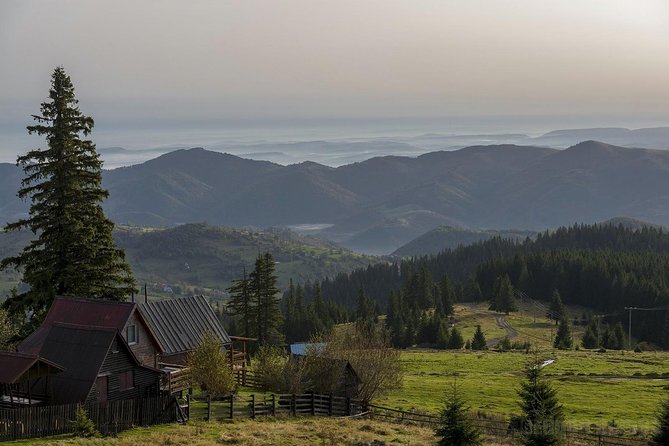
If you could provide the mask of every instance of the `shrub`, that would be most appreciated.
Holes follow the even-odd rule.
[[[262,390],[286,393],[302,393],[308,385],[305,381],[306,361],[299,359],[290,359],[288,355],[279,347],[267,346],[261,346],[254,356],[253,365],[253,370]]]
[[[661,403],[657,417],[657,427],[652,437],[653,444],[658,445],[665,445],[669,444],[669,400],[665,400],[665,401]]]
[[[79,406],[76,411],[75,415],[75,419],[71,422],[74,432],[76,436],[84,438],[98,436],[99,434],[97,431],[93,422],[89,417],[87,411],[83,407]]]
[[[235,384],[231,366],[227,359],[222,347],[222,345],[218,337],[212,333],[208,332],[203,335],[197,348],[189,358],[188,363],[191,375],[191,383],[199,385],[201,389],[215,396],[225,395],[233,391]]]

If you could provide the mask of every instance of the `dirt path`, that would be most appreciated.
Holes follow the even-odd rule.
[[[495,317],[496,324],[501,328],[505,330],[506,335],[509,339],[513,339],[519,335],[518,331],[517,331],[511,326],[503,315],[500,315]],[[490,348],[497,346],[501,339],[494,339],[487,342],[487,346]]]

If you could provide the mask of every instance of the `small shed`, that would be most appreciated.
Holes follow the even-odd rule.
[[[48,404],[51,400],[52,390],[52,377],[64,370],[60,365],[35,355],[12,352],[0,352],[0,391],[0,408],[11,408],[27,406]],[[33,392],[35,387],[42,387],[46,393],[41,394]]]

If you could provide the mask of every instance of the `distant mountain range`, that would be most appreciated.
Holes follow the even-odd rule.
[[[440,225],[468,228],[539,230],[580,222],[602,221],[615,216],[629,216],[660,224],[669,224],[669,151],[624,148],[594,141],[586,141],[563,150],[532,146],[504,145],[474,146],[454,151],[438,151],[416,157],[386,156],[334,168],[311,162],[285,166],[200,149],[178,150],[137,165],[105,171],[103,184],[111,192],[104,209],[115,222],[154,226],[170,226],[184,223],[205,221],[212,224],[254,228],[308,224],[328,224],[318,234],[349,248],[371,253],[390,253],[411,240]],[[14,196],[23,173],[13,165],[0,163],[0,222],[16,219],[27,207]]]

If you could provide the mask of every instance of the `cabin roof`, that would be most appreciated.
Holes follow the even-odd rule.
[[[326,343],[309,343],[305,342],[303,343],[294,343],[289,346],[291,355],[298,355],[302,356],[307,354],[307,350],[314,353],[322,353],[326,347]]]
[[[173,354],[192,351],[196,349],[204,333],[208,331],[217,336],[223,344],[230,344],[231,340],[204,296],[193,296],[181,298],[170,299],[138,304],[139,311],[160,344],[165,354]]]
[[[56,361],[67,369],[54,380],[53,396],[56,401],[84,401],[88,396],[114,340],[118,333],[117,328],[105,327],[94,327],[68,324],[54,323],[50,328],[40,350],[40,355],[50,360]]]
[[[50,330],[54,323],[63,323],[108,328],[112,328],[119,331],[123,329],[135,308],[137,304],[130,302],[109,301],[96,299],[88,299],[59,296],[55,298],[42,324],[18,346],[18,351],[35,354],[39,352]]]
[[[0,369],[0,383],[5,384],[14,384],[21,381],[26,373],[36,366],[44,365],[46,369],[55,369],[55,371],[64,371],[63,367],[53,362],[40,357],[36,355],[4,351],[0,353],[0,363],[3,365]]]

